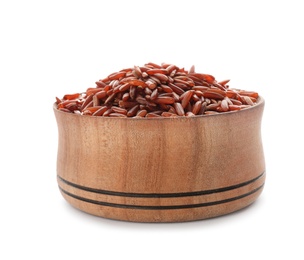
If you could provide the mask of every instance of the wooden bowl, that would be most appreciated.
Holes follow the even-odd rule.
[[[265,166],[261,135],[261,122],[264,105],[264,98],[259,98],[257,105],[237,112],[228,112],[215,115],[171,118],[116,118],[85,116],[58,111],[55,104],[54,109],[58,127],[59,138],[57,168],[57,178],[60,190],[64,198],[73,206],[85,212],[106,218],[139,222],[178,222],[205,219],[230,213],[246,207],[255,201],[262,191],[265,179]]]

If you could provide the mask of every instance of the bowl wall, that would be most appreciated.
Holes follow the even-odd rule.
[[[57,177],[59,188],[63,196],[71,205],[90,214],[113,219],[141,222],[176,222],[203,219],[223,215],[243,208],[255,201],[262,191],[265,179],[265,166],[261,135],[261,122],[265,100],[261,98],[256,106],[239,111],[206,116],[167,118],[114,118],[83,116],[58,111],[54,105],[54,110],[57,122],[59,140],[58,144]]]

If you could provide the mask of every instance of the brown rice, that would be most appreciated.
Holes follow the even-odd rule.
[[[234,89],[228,87],[229,80],[217,82],[212,75],[195,72],[194,65],[188,71],[175,65],[163,63],[160,65],[150,62],[142,66],[136,66],[112,73],[107,77],[96,82],[95,88],[89,88],[83,93],[67,94],[61,99],[56,96],[56,102],[58,110],[65,112],[91,116],[124,117],[147,117],[151,118],[160,117],[193,116],[214,114],[240,110],[255,105],[259,96],[257,92]]]

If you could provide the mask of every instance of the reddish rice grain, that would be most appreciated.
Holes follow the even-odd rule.
[[[176,113],[180,116],[184,116],[185,114],[185,112],[181,104],[182,103],[176,103],[178,102],[174,103],[174,107],[176,111]]]
[[[145,117],[147,113],[147,110],[141,110],[137,112],[136,116],[141,117]]]
[[[109,117],[128,117],[126,115],[119,113],[111,113],[110,112]]]
[[[225,112],[229,110],[229,106],[227,100],[225,99],[221,101],[221,108],[222,112]]]
[[[168,112],[162,112],[161,116],[166,117],[173,117],[178,115],[176,113]]]
[[[65,112],[91,116],[124,117],[148,117],[152,118],[167,117],[187,116],[208,115],[241,110],[255,105],[259,97],[257,92],[244,90],[230,89],[228,85],[229,80],[217,81],[212,75],[194,72],[196,67],[192,66],[189,71],[172,64],[163,63],[160,65],[150,62],[142,66],[136,66],[115,72],[100,80],[96,81],[96,87],[90,87],[84,93],[65,94],[62,99],[56,97],[56,102],[58,110]]]
[[[107,106],[103,106],[101,107],[96,111],[93,113],[93,116],[101,116],[108,110]]]
[[[182,98],[179,99],[182,99],[181,102],[182,107],[185,109],[189,103],[194,93],[194,91],[192,90],[188,90],[188,91],[184,93]]]
[[[200,111],[202,106],[202,101],[198,100],[200,101],[197,101],[194,105],[192,109],[192,113],[195,115],[199,114]]]
[[[165,96],[158,96],[160,97],[156,98],[154,102],[158,104],[173,104],[175,101],[173,97]]]

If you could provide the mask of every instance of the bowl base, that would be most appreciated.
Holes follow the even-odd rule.
[[[235,185],[219,189],[196,192],[157,194],[144,194],[134,193],[114,192],[94,189],[82,186],[68,181],[58,176],[58,180],[59,188],[63,196],[73,207],[90,214],[111,219],[135,222],[182,222],[206,219],[228,214],[237,211],[250,205],[257,199],[263,190],[265,179],[265,173],[262,174],[251,180]]]

